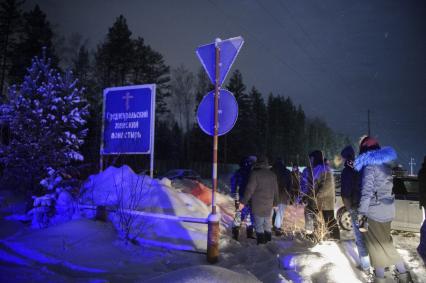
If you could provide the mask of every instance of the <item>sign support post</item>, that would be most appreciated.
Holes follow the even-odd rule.
[[[217,170],[218,142],[218,119],[219,97],[219,92],[220,84],[219,86],[220,63],[220,49],[218,45],[219,41],[220,40],[216,39],[215,44],[215,63],[216,77],[215,84],[214,107],[214,124],[213,147],[213,154],[212,185],[212,211],[209,217],[208,222],[208,233],[207,256],[207,261],[210,263],[215,263],[218,261],[219,251],[219,220],[216,213],[215,197],[215,193],[217,189]]]
[[[216,63],[215,61],[216,69],[215,95],[214,98],[214,126],[213,149],[213,173],[212,175],[213,179],[212,202],[212,214],[216,214],[215,197],[215,193],[217,189],[217,167],[218,159],[217,161],[218,151],[218,119],[219,97],[219,90],[220,86],[219,85],[220,63],[220,49],[218,45],[218,40],[216,40],[215,48],[216,58]]]
[[[210,263],[217,263],[219,255],[219,236],[220,228],[219,224],[220,216],[216,213],[215,194],[217,190],[218,180],[217,172],[218,162],[218,136],[225,134],[234,127],[238,114],[238,105],[236,100],[232,93],[220,88],[223,82],[241,48],[244,41],[242,36],[224,40],[217,38],[214,43],[201,46],[196,49],[196,53],[205,69],[210,80],[215,86],[215,90],[206,94],[200,104],[197,112],[198,123],[203,131],[209,135],[213,136],[213,152],[212,185],[212,211],[208,218],[207,253],[207,261]]]

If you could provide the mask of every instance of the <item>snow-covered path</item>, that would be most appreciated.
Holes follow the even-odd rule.
[[[350,255],[353,245],[350,241],[332,242],[325,242],[314,247],[310,246],[304,241],[297,238],[274,237],[273,241],[265,245],[257,246],[255,240],[242,238],[240,243],[232,240],[226,235],[222,235],[220,261],[216,266],[206,267],[205,254],[192,253],[151,247],[125,246],[121,241],[117,241],[117,235],[112,224],[82,219],[41,230],[31,230],[0,242],[0,258],[1,282],[16,282],[9,279],[16,278],[17,282],[23,282],[31,276],[38,282],[69,282],[73,281],[84,282],[144,282],[149,279],[160,283],[162,278],[168,282],[192,282],[181,280],[190,278],[199,267],[198,273],[206,275],[198,277],[199,282],[207,282],[216,274],[225,274],[221,268],[229,271],[227,278],[233,278],[232,281],[223,281],[221,276],[217,276],[217,282],[360,282],[364,282],[364,278],[357,268]],[[425,282],[426,271],[413,251],[419,234],[411,233],[399,233],[393,236],[397,247],[413,274],[416,282]]]

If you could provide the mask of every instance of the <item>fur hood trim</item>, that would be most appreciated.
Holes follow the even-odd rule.
[[[379,165],[383,164],[388,163],[397,159],[397,154],[395,150],[391,147],[387,146],[389,147],[383,147],[380,149],[369,151],[362,154],[357,157],[355,161],[354,166],[357,171],[360,171],[364,166],[371,165]]]

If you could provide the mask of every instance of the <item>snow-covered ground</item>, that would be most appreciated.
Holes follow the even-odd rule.
[[[232,201],[228,196],[218,195],[216,199],[221,218],[220,258],[218,263],[214,265],[207,264],[205,254],[207,229],[205,224],[183,223],[178,221],[148,217],[141,218],[144,225],[140,226],[137,239],[139,245],[125,244],[116,229],[118,223],[116,214],[110,213],[110,221],[106,223],[92,220],[93,211],[80,209],[80,215],[73,220],[43,229],[34,229],[15,220],[5,220],[3,216],[13,213],[19,213],[20,202],[6,201],[7,196],[0,197],[1,216],[0,249],[0,282],[221,282],[365,282],[365,277],[356,266],[356,250],[350,233],[342,233],[342,240],[338,242],[329,241],[313,246],[296,233],[280,237],[273,237],[273,241],[265,245],[257,246],[254,239],[246,239],[243,232],[239,243],[230,238],[230,222],[232,218]],[[145,197],[136,209],[152,213],[199,218],[206,218],[210,210],[209,189],[192,181],[172,182],[162,181],[138,176],[126,168],[110,168],[102,174],[93,176],[86,185],[87,193],[83,199],[86,203],[92,201],[113,207],[120,197],[116,197],[118,192],[131,193],[131,187],[141,186],[145,191]],[[426,271],[415,249],[419,241],[419,233],[395,232],[393,236],[395,244],[416,282],[426,282]],[[288,228],[295,224],[287,220]],[[122,189],[117,190],[118,183]],[[395,282],[390,278],[387,282]]]

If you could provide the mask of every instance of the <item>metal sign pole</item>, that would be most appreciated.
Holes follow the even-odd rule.
[[[151,145],[150,160],[150,177],[153,178],[154,168],[154,154],[155,134],[155,117],[156,93],[156,85],[153,85],[151,89],[152,93],[151,98],[152,99],[151,104],[151,134],[150,141]]]
[[[210,263],[215,263],[218,261],[219,253],[219,218],[216,213],[215,198],[215,193],[217,189],[217,166],[218,144],[218,110],[219,106],[220,70],[220,49],[218,45],[220,41],[218,38],[215,42],[215,68],[216,73],[214,103],[214,124],[213,147],[213,164],[212,181],[213,185],[212,192],[212,212],[208,220],[208,232],[207,255],[207,261]]]
[[[106,100],[107,89],[104,89],[103,93],[102,116],[101,137],[100,135],[100,157],[99,172],[101,172],[103,171],[104,163],[104,153],[103,155],[104,147],[104,137],[105,119]]]
[[[216,214],[215,197],[215,193],[217,189],[217,165],[218,159],[217,161],[218,153],[218,120],[219,92],[220,62],[220,49],[216,41],[215,52],[216,50],[216,63],[215,61],[216,69],[216,80],[215,84],[214,107],[214,125],[213,148],[213,168],[212,181],[213,185],[212,194],[212,214]]]

